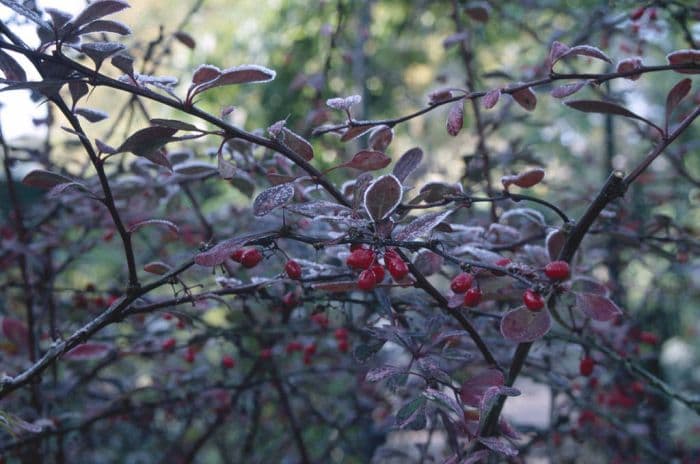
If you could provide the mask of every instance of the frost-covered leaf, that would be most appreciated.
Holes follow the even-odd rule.
[[[589,81],[581,80],[576,82],[556,87],[552,89],[551,93],[552,97],[557,98],[564,98],[574,94],[589,83]]]
[[[354,105],[361,102],[361,95],[353,95],[348,97],[340,98],[331,98],[326,101],[327,106],[334,109],[341,110],[347,110]]]
[[[170,164],[160,151],[163,146],[176,139],[172,138],[178,129],[168,128],[170,127],[152,126],[137,131],[130,136],[117,148],[117,152],[130,152],[138,156],[144,157],[157,164],[170,168]]]
[[[622,314],[622,310],[611,300],[607,297],[603,295],[594,293],[582,293],[576,293],[576,307],[584,312],[589,317],[597,321],[608,321],[613,319]]]
[[[686,74],[696,74],[700,73],[700,55],[700,50],[684,49],[686,50],[678,50],[668,54],[666,57],[670,65],[682,65],[686,64],[691,66],[687,69],[676,69],[675,72]],[[693,66],[696,69],[692,69]]]
[[[449,412],[461,418],[463,415],[462,409],[453,396],[442,391],[432,388],[427,388],[423,393],[424,397],[434,402],[442,409],[447,412]]]
[[[177,164],[173,166],[173,169],[176,173],[189,176],[205,175],[214,173],[218,172],[217,167],[207,162],[194,160],[189,160]]]
[[[633,57],[622,60],[618,63],[616,68],[616,72],[621,73],[625,73],[640,69],[643,65],[642,59],[638,57]],[[640,72],[626,77],[628,79],[633,81],[638,80],[641,76]]]
[[[371,125],[356,125],[358,126],[353,126],[344,131],[342,135],[340,140],[344,142],[352,140],[370,131],[374,127]]]
[[[669,92],[666,99],[665,116],[665,124],[666,132],[668,133],[669,124],[671,115],[682,99],[690,92],[692,85],[691,79],[687,78],[677,83]]]
[[[73,19],[67,23],[66,28],[77,29],[86,24],[104,17],[118,12],[130,7],[128,3],[122,0],[96,0],[87,6]]]
[[[170,231],[175,234],[179,234],[179,227],[171,221],[162,219],[150,219],[144,220],[131,225],[128,230],[131,234],[132,233],[145,226],[149,226],[153,225],[167,228]]]
[[[381,125],[374,128],[371,132],[369,136],[368,145],[370,150],[384,152],[391,142],[393,140],[394,132],[392,128],[385,125]]]
[[[458,100],[451,105],[448,113],[446,125],[447,131],[449,135],[454,136],[458,135],[463,126],[464,120],[464,104],[463,100]]]
[[[61,184],[72,183],[73,180],[59,174],[48,171],[38,169],[30,172],[23,178],[22,183],[28,186],[42,189],[49,190]]]
[[[91,33],[115,33],[124,36],[132,34],[132,30],[125,24],[119,21],[105,20],[96,20],[86,25],[78,30],[74,35],[81,35]]]
[[[516,102],[527,111],[532,111],[535,109],[537,102],[536,96],[533,90],[529,87],[513,92],[511,95]]]
[[[381,152],[376,151],[362,150],[354,155],[352,159],[342,164],[342,166],[357,169],[363,171],[372,171],[382,169],[390,164],[391,159]]]
[[[254,214],[259,217],[267,215],[273,210],[288,203],[293,198],[295,191],[293,183],[286,183],[271,187],[261,192],[254,200],[253,209]]]
[[[396,415],[396,427],[403,428],[414,420],[418,414],[422,414],[426,403],[426,398],[421,396],[410,401],[400,408]]]
[[[88,108],[75,108],[74,113],[81,116],[90,122],[98,122],[108,118],[108,114],[102,111]]]
[[[404,153],[395,164],[392,172],[402,184],[408,176],[416,169],[421,162],[423,157],[423,152],[419,147],[414,147]]]
[[[159,261],[153,261],[155,262],[150,262],[144,265],[143,268],[146,272],[157,275],[165,275],[173,269],[169,265],[163,262]]]
[[[376,368],[369,370],[365,376],[365,381],[370,382],[379,382],[391,376],[403,371],[402,369],[392,366],[384,366],[382,367]]]
[[[287,146],[287,147],[307,161],[313,160],[314,152],[312,145],[307,140],[285,127],[281,128],[282,139],[282,143]]]
[[[262,83],[272,81],[276,76],[276,72],[270,69],[257,65],[242,65],[222,70],[212,65],[202,65],[195,72],[190,90],[190,99],[196,95],[213,88],[230,85],[249,83]]]
[[[567,237],[563,231],[559,229],[554,229],[548,233],[545,241],[550,261],[554,261],[559,259],[559,255],[566,241]]]
[[[577,45],[579,46],[572,47],[565,51],[560,57],[560,59],[565,57],[578,55],[581,56],[586,56],[594,58],[611,63],[612,61],[604,52],[597,48],[593,46],[587,45]]]
[[[503,336],[507,339],[519,343],[532,342],[544,336],[551,329],[551,319],[548,310],[534,311],[521,307],[513,310],[505,314],[501,320],[500,330]]]
[[[422,237],[430,233],[437,225],[445,220],[454,210],[448,210],[446,211],[442,211],[427,213],[417,217],[413,220],[399,232],[395,235],[397,240],[405,240],[407,241]]]
[[[264,235],[260,233],[252,233],[232,238],[221,242],[206,251],[198,253],[194,258],[195,263],[202,266],[206,266],[210,267],[218,265],[222,263],[238,248],[242,247],[248,242]]]
[[[328,201],[320,200],[318,201],[299,203],[295,203],[287,206],[286,209],[297,214],[311,218],[323,215],[349,216],[352,214],[352,210],[345,206]]]
[[[194,125],[183,121],[172,119],[155,118],[150,120],[151,125],[154,126],[164,127],[178,130],[191,131],[201,131]]]
[[[486,92],[482,99],[482,103],[485,109],[489,109],[493,108],[498,102],[500,98],[501,94],[501,88],[495,88],[497,89],[492,89]]]
[[[588,100],[573,100],[571,101],[566,101],[565,104],[570,107],[583,112],[592,113],[610,114],[623,116],[639,120],[647,124],[660,130],[654,123],[643,117],[623,107],[613,103],[604,101]]]
[[[380,221],[392,213],[401,201],[403,193],[401,184],[397,178],[393,175],[389,174],[380,177],[370,184],[364,194],[364,207],[371,219],[376,222]]]
[[[420,250],[417,254],[413,262],[420,273],[426,277],[437,273],[441,270],[444,260],[441,256],[429,250]]]
[[[81,45],[80,50],[86,55],[96,64],[96,68],[100,68],[103,61],[107,58],[125,49],[125,45],[114,42],[94,42],[92,43],[86,43]]]
[[[504,439],[496,437],[478,437],[478,441],[493,451],[494,451],[505,456],[512,457],[518,455],[518,451],[508,442]]]
[[[460,398],[467,406],[477,407],[479,406],[486,390],[491,387],[504,385],[505,379],[503,373],[499,370],[491,368],[480,372],[466,380],[462,385],[460,391]]]

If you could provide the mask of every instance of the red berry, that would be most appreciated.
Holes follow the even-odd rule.
[[[286,309],[291,309],[295,307],[299,304],[299,302],[294,292],[290,291],[283,296],[282,301],[283,304]]]
[[[316,346],[314,343],[310,343],[304,347],[304,355],[307,356],[311,356],[315,354],[316,352],[317,347]]]
[[[310,319],[322,328],[327,328],[329,324],[328,316],[324,313],[311,314]]]
[[[409,273],[409,269],[407,265],[399,255],[393,250],[389,250],[384,254],[385,265],[387,269],[392,276],[395,281],[398,281],[402,279]]]
[[[470,289],[473,283],[473,277],[471,274],[462,272],[456,276],[452,279],[450,287],[453,292],[458,293],[463,293]]]
[[[343,339],[342,340],[338,340],[338,344],[337,344],[339,352],[347,352],[349,348],[349,344],[347,340]]]
[[[639,333],[638,338],[641,343],[644,343],[650,345],[656,345],[659,343],[659,339],[657,335],[653,333],[644,331]]]
[[[570,270],[569,265],[566,261],[552,261],[545,266],[544,271],[547,277],[552,280],[564,280],[568,278],[570,274]]]
[[[188,347],[185,353],[184,357],[185,361],[189,363],[193,363],[195,361],[196,353],[195,349],[192,347]]]
[[[372,264],[374,260],[374,254],[373,250],[361,248],[353,251],[347,259],[346,264],[350,267],[354,269],[365,269],[369,268]]]
[[[464,305],[468,307],[473,307],[477,306],[480,302],[482,297],[482,291],[478,288],[474,287],[467,290],[464,296]]]
[[[265,348],[261,350],[259,354],[260,358],[264,360],[270,359],[272,356],[273,352],[271,348]]]
[[[346,328],[340,327],[342,328],[337,328],[334,333],[335,338],[338,340],[343,340],[347,339],[348,335],[348,331]]]
[[[643,15],[646,9],[646,7],[642,6],[632,11],[630,15],[630,19],[634,21],[640,19]]]
[[[497,266],[501,267],[506,268],[512,263],[511,259],[507,258],[503,258],[498,260],[494,263]],[[502,276],[507,275],[503,272],[499,271],[492,271],[492,274],[496,276]]]
[[[171,320],[175,317],[170,313],[164,313],[162,316],[163,319],[166,320]]]
[[[533,311],[537,311],[541,310],[544,306],[544,300],[540,294],[530,289],[528,289],[523,296],[523,301],[525,305],[529,310]]]
[[[579,369],[580,374],[587,377],[591,375],[593,371],[595,365],[595,361],[591,357],[587,356],[582,358],[580,362]]]
[[[182,330],[186,327],[185,321],[183,319],[179,319],[176,325],[177,329]]]
[[[298,262],[294,260],[289,260],[285,265],[285,271],[289,278],[297,280],[301,278],[302,273],[302,269]]]
[[[357,284],[360,289],[365,291],[369,291],[373,290],[376,286],[377,281],[376,276],[374,272],[370,270],[363,270],[359,275]]]
[[[222,357],[221,363],[223,368],[230,369],[235,367],[235,361],[233,357],[229,355],[226,355]]]
[[[231,259],[237,262],[241,262],[242,256],[245,250],[243,248],[239,248],[235,250],[234,250],[230,257],[231,257]]]
[[[252,268],[256,266],[263,258],[261,252],[256,248],[252,248],[244,251],[241,256],[241,263],[244,267],[248,268]]]
[[[374,265],[370,266],[369,270],[374,273],[375,277],[375,280],[377,284],[381,283],[384,279],[385,277],[385,273],[384,269],[381,265],[377,264],[372,264]]]
[[[169,338],[162,342],[162,350],[167,351],[172,350],[176,345],[176,340],[173,338]]]
[[[292,341],[287,344],[286,349],[286,353],[290,354],[297,351],[301,352],[303,350],[303,346],[300,342],[296,341]]]

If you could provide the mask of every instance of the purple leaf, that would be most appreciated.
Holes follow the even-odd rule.
[[[95,42],[93,43],[85,43],[80,47],[80,51],[86,54],[96,64],[96,68],[100,68],[103,61],[107,58],[126,48],[123,44],[114,42]]]
[[[488,450],[480,450],[470,453],[469,456],[464,460],[458,462],[461,464],[476,464],[488,458],[490,451]]]
[[[192,124],[187,123],[183,121],[170,119],[165,119],[155,118],[150,120],[150,124],[153,126],[165,127],[177,130],[192,131],[200,131],[197,127]]]
[[[686,78],[677,83],[669,92],[666,99],[665,118],[665,125],[666,133],[668,133],[669,124],[671,115],[682,99],[687,96],[692,86],[692,79]]]
[[[138,156],[144,157],[155,163],[170,168],[170,164],[167,160],[159,151],[166,143],[176,140],[173,137],[177,130],[170,127],[152,126],[137,131],[131,135],[117,148],[117,152],[130,152]]]
[[[507,339],[515,342],[522,343],[535,341],[545,335],[551,329],[551,318],[548,311],[544,310],[538,311],[531,311],[523,307],[521,307],[511,311],[504,315],[501,321],[500,329],[503,336]]]
[[[603,295],[592,293],[576,293],[576,307],[584,312],[590,318],[597,321],[609,321],[622,314],[622,310],[610,299]]]
[[[676,69],[675,72],[686,74],[696,74],[700,73],[700,69],[696,66],[700,64],[700,50],[695,50],[686,49],[684,50],[680,50],[669,53],[666,57],[670,65],[680,65],[687,64],[692,66],[688,69]],[[694,65],[695,69],[691,69]]]
[[[505,456],[512,457],[518,455],[518,451],[509,443],[505,440],[497,437],[478,437],[478,441],[493,451],[494,451]]]
[[[640,120],[653,127],[663,134],[662,130],[652,122],[630,111],[623,107],[613,103],[603,101],[587,100],[574,100],[570,101],[564,102],[567,106],[583,112],[592,113],[597,113],[618,115]]]
[[[30,172],[23,178],[22,183],[25,185],[32,187],[49,190],[60,184],[72,183],[72,180],[59,174],[43,170],[35,170]]]
[[[349,128],[345,131],[341,137],[341,141],[345,142],[356,138],[364,134],[372,129],[373,125],[360,125],[358,126],[354,126]]]
[[[432,388],[428,388],[423,392],[423,396],[429,400],[434,401],[441,409],[454,414],[461,418],[463,415],[463,411],[453,396],[449,395],[442,391]]]
[[[622,60],[618,63],[616,68],[616,72],[621,73],[626,73],[640,68],[643,66],[642,59],[638,57],[633,57]],[[628,79],[633,81],[638,80],[641,76],[640,72],[626,77]]]
[[[426,400],[424,397],[419,397],[403,405],[396,414],[396,423],[397,427],[402,428],[411,423],[416,417],[418,415],[423,413]]]
[[[548,233],[546,240],[546,246],[548,253],[550,261],[558,260],[559,255],[566,241],[567,236],[561,229],[555,229]]]
[[[190,35],[186,33],[181,31],[176,31],[173,35],[179,42],[183,44],[190,49],[194,49],[196,47],[196,43],[193,37]]]
[[[286,183],[271,187],[261,192],[254,200],[253,209],[254,215],[258,217],[265,216],[273,210],[288,203],[293,198],[295,191],[294,187],[292,183]]]
[[[379,382],[402,371],[403,370],[396,367],[390,366],[383,366],[385,367],[375,368],[368,371],[365,377],[365,382]]]
[[[430,233],[437,225],[445,220],[454,210],[449,210],[445,211],[426,213],[414,219],[396,235],[396,240],[414,240]]]
[[[52,29],[50,25],[41,18],[41,16],[31,9],[25,6],[21,3],[16,0],[2,0],[0,3],[10,8],[18,14],[30,20],[39,26],[43,29],[50,32]]]
[[[286,208],[287,210],[300,215],[311,218],[328,215],[335,216],[349,216],[352,214],[352,210],[345,206],[335,203],[322,200],[310,202],[290,204]]]
[[[480,401],[479,407],[482,417],[486,416],[491,408],[497,400],[499,396],[503,395],[508,396],[518,396],[522,393],[518,389],[511,387],[500,385],[487,387]]]
[[[495,386],[502,386],[505,381],[503,373],[496,369],[488,369],[478,373],[470,378],[462,384],[460,392],[460,397],[467,406],[478,407],[485,392],[489,388]]]
[[[108,118],[108,114],[102,111],[88,108],[75,108],[74,113],[81,116],[90,122],[95,123],[103,120]]]
[[[564,56],[571,49],[566,45],[558,41],[554,41],[550,49],[548,60],[550,71],[556,62]]]
[[[369,136],[368,145],[371,150],[376,151],[384,152],[393,140],[394,132],[392,128],[385,125],[381,125],[374,128]]]
[[[179,174],[194,176],[201,175],[207,175],[217,171],[217,167],[209,163],[201,161],[192,160],[190,161],[186,161],[176,164],[173,168],[174,171]]]
[[[173,269],[167,264],[159,261],[155,261],[145,264],[143,267],[144,271],[156,275],[165,275]]]
[[[89,87],[85,82],[81,81],[72,81],[68,83],[69,89],[74,107],[81,98],[86,95],[89,91]]]
[[[482,103],[485,109],[489,109],[493,108],[498,102],[500,98],[501,92],[501,88],[495,88],[497,89],[492,89],[486,92],[482,99]]]
[[[364,207],[370,217],[374,222],[378,222],[391,214],[400,203],[402,198],[403,193],[401,184],[397,178],[393,175],[385,175],[375,180],[367,189],[364,194]]]
[[[110,59],[111,64],[128,76],[134,76],[133,62],[133,58],[127,55],[122,53],[114,56]]]
[[[215,80],[221,76],[221,70],[217,67],[210,65],[205,64],[201,65],[194,71],[192,79],[192,83],[196,85]]]
[[[175,234],[179,234],[179,227],[171,221],[162,219],[150,219],[144,220],[131,225],[128,230],[131,233],[145,226],[151,225],[155,225],[165,227]]]
[[[419,147],[414,147],[405,152],[395,164],[392,172],[402,184],[408,176],[416,169],[421,162],[423,157],[423,152]]]
[[[507,191],[510,185],[515,185],[522,188],[527,188],[532,187],[541,182],[545,175],[545,171],[540,168],[536,168],[514,175],[509,175],[501,177],[501,183]]]
[[[531,111],[535,109],[537,102],[535,94],[530,87],[526,87],[528,88],[521,89],[514,92],[511,95],[519,105],[523,107],[526,111]]]
[[[0,49],[0,69],[4,73],[6,80],[26,82],[26,74],[23,68],[17,63],[15,59],[5,52]]]
[[[560,56],[560,59],[565,57],[577,55],[587,56],[602,60],[607,62],[612,63],[611,59],[603,52],[599,49],[595,47],[588,45],[581,45],[570,48],[564,54]]]
[[[551,93],[552,97],[557,98],[564,98],[574,94],[589,83],[589,81],[582,80],[577,82],[556,87],[552,89]]]
[[[82,26],[105,16],[113,14],[129,7],[127,2],[120,0],[97,0],[90,4],[84,9],[72,20],[66,26],[76,29]]]
[[[370,171],[382,169],[390,164],[391,159],[381,152],[374,151],[362,150],[354,155],[352,159],[347,162],[342,164],[342,166],[357,169],[363,171]]]
[[[77,35],[81,35],[89,33],[102,32],[115,33],[123,36],[132,34],[132,30],[125,24],[121,22],[109,20],[98,20],[90,23],[83,27],[74,34]]]
[[[313,160],[314,152],[312,145],[307,140],[285,127],[281,128],[282,139],[282,143],[294,152],[301,156],[301,157],[307,161]]]
[[[448,113],[446,125],[448,134],[452,136],[457,136],[463,126],[464,118],[464,104],[463,100],[458,100],[452,104]]]
[[[78,361],[83,361],[100,359],[106,356],[111,349],[111,346],[107,344],[94,342],[89,342],[78,345],[62,356],[66,359]]]
[[[348,97],[340,98],[331,98],[326,101],[327,106],[333,109],[347,111],[352,106],[361,102],[361,96],[357,95],[353,95]]]
[[[429,105],[434,105],[452,99],[453,95],[452,91],[448,89],[441,89],[433,92],[428,95],[429,101]]]
[[[229,161],[224,159],[222,153],[219,153],[217,157],[217,169],[221,178],[228,180],[233,179],[236,172],[236,168],[234,164]]]

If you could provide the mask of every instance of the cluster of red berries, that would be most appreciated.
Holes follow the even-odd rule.
[[[378,263],[376,255],[374,251],[361,245],[351,245],[351,255],[347,258],[346,263],[351,269],[361,270],[358,279],[357,284],[360,289],[366,291],[371,291],[380,283],[384,280],[385,275],[384,268],[385,267],[391,275],[394,280],[399,281],[403,279],[409,272],[408,266],[395,250],[387,250],[384,254],[384,267]]]
[[[473,287],[474,278],[472,274],[462,272],[453,278],[450,285],[451,290],[455,293],[459,294],[464,293],[464,305],[468,307],[476,307],[480,302],[482,297],[482,293],[479,287]]]
[[[337,346],[339,351],[344,353],[348,351],[349,347],[348,337],[348,333],[347,329],[341,327],[336,329],[334,333],[335,338],[337,342]]]
[[[262,261],[263,257],[259,249],[255,248],[239,248],[234,251],[231,255],[231,259],[242,264],[245,268],[253,268]]]

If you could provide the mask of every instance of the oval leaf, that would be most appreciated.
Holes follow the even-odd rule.
[[[396,207],[400,204],[403,192],[401,184],[397,178],[393,175],[385,175],[375,180],[366,190],[364,196],[364,207],[370,217],[373,221],[377,222],[383,219],[393,212]]]
[[[621,309],[610,299],[603,295],[592,293],[576,293],[576,306],[581,310],[589,317],[597,321],[608,321],[613,319],[622,314]]]
[[[342,166],[356,169],[363,171],[371,171],[381,169],[389,165],[391,161],[391,159],[381,152],[375,151],[364,150],[355,154],[351,160],[343,164]]]
[[[655,128],[661,133],[664,133],[660,128],[650,121],[630,111],[625,108],[613,103],[603,101],[587,100],[575,100],[565,102],[566,105],[570,107],[583,112],[592,113],[613,114],[628,117],[642,121]]]
[[[343,134],[341,138],[341,141],[345,142],[356,138],[362,135],[371,130],[373,126],[369,125],[362,125],[358,126],[354,126],[347,129]]]
[[[393,140],[394,132],[392,128],[388,126],[384,125],[380,125],[373,129],[369,137],[368,143],[370,150],[384,152],[391,142]]]
[[[479,406],[486,390],[491,387],[504,385],[505,379],[503,373],[496,369],[488,369],[478,373],[470,378],[461,385],[460,396],[463,402],[468,406],[477,407]]]
[[[574,94],[586,85],[588,84],[588,81],[579,81],[574,83],[564,85],[554,88],[551,92],[552,97],[557,98],[564,98]]]
[[[671,115],[674,110],[685,96],[687,96],[692,86],[692,79],[686,78],[677,83],[669,92],[666,99],[665,118],[665,124],[667,134]]]
[[[535,95],[531,88],[528,87],[523,89],[515,91],[511,94],[515,101],[527,111],[531,111],[535,109],[537,102],[536,96]]]
[[[501,321],[500,329],[503,336],[509,340],[520,343],[532,342],[544,336],[551,329],[551,318],[548,311],[544,310],[538,311],[531,311],[523,307],[521,307],[511,311],[504,315]]]
[[[171,271],[172,268],[167,264],[159,261],[156,261],[145,264],[143,268],[146,272],[157,275],[164,275]]]
[[[485,109],[489,109],[493,108],[498,102],[500,98],[501,92],[501,88],[495,88],[497,89],[492,89],[486,92],[486,93],[482,99],[482,103]]]
[[[286,204],[293,198],[295,190],[292,183],[287,183],[274,186],[269,188],[260,193],[254,200],[253,209],[254,215],[260,217],[266,215],[276,208],[277,208]]]
[[[404,153],[395,165],[392,172],[402,184],[408,176],[415,170],[422,161],[423,152],[420,148],[416,147]]]
[[[451,136],[455,136],[459,133],[463,126],[464,120],[464,104],[463,100],[458,100],[451,105],[448,113],[446,125],[447,131]]]
[[[622,60],[618,63],[616,68],[616,72],[621,73],[627,73],[635,70],[641,68],[643,64],[641,58],[637,57],[633,57]],[[628,76],[625,78],[633,81],[637,80],[641,77],[641,73],[636,73]]]
[[[4,74],[7,80],[15,81],[19,81],[23,82],[26,81],[26,74],[23,68],[8,54],[0,49],[0,69]]]
[[[560,59],[565,57],[577,55],[583,56],[587,56],[602,60],[607,62],[612,63],[611,59],[603,52],[599,49],[595,47],[588,45],[580,45],[571,48],[561,55]]]
[[[138,222],[130,226],[128,230],[131,233],[145,226],[152,225],[162,226],[166,228],[175,234],[179,234],[179,227],[171,221],[162,219],[150,219]]]
[[[700,73],[700,69],[696,66],[700,64],[700,51],[696,50],[684,49],[686,50],[681,50],[675,51],[667,55],[668,62],[672,65],[681,65],[686,64],[695,66],[695,69],[676,69],[675,72],[686,74],[696,74]]]
[[[72,183],[72,180],[59,174],[43,170],[35,170],[30,172],[23,178],[22,183],[25,185],[32,187],[49,190],[61,184]]]
[[[411,221],[409,224],[398,233],[396,235],[396,240],[412,240],[419,238],[428,234],[439,224],[445,220],[454,210],[448,210],[446,211],[432,212],[420,216]]]
[[[307,161],[313,160],[314,152],[312,145],[307,140],[283,126],[281,132],[283,135],[282,142],[290,149],[299,155]]]

